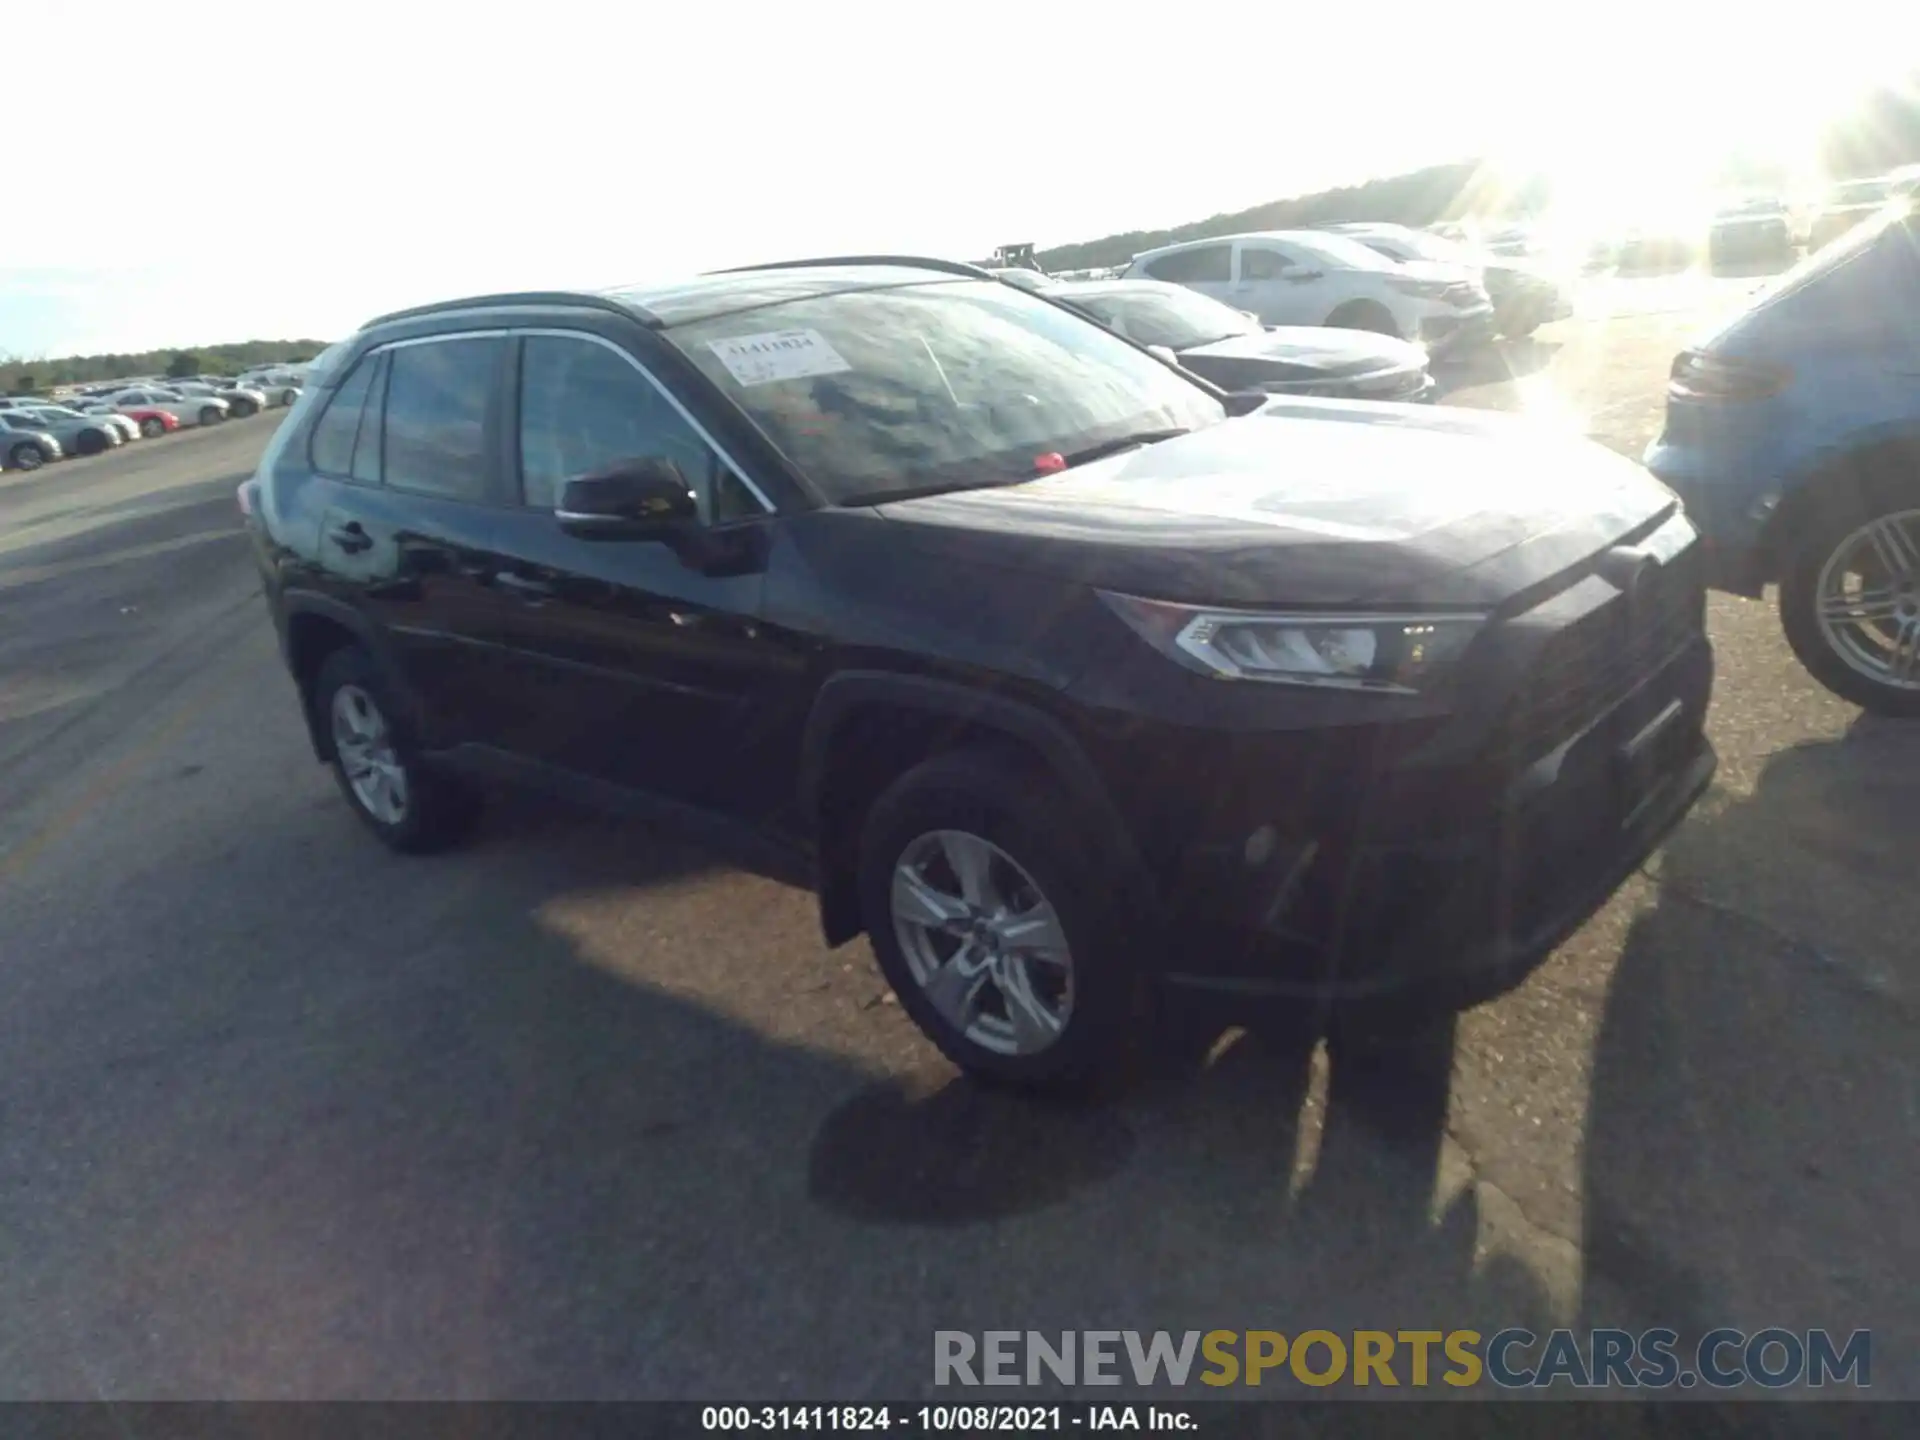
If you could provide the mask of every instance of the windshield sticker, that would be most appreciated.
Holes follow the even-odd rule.
[[[740,386],[745,387],[845,372],[852,368],[816,329],[792,329],[732,337],[708,342],[710,348]]]

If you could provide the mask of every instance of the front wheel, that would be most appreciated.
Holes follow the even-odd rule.
[[[1894,717],[1920,717],[1920,472],[1896,492],[1881,488],[1876,499],[1831,509],[1809,528],[1801,544],[1788,558],[1779,593],[1780,614],[1787,639],[1803,665],[1826,689],[1873,712]]]
[[[259,407],[252,401],[246,399],[239,399],[232,402],[231,415],[235,418],[248,418],[257,413]]]
[[[299,397],[299,391],[290,388],[283,391],[280,396],[280,404],[284,407],[291,407]]]
[[[1338,307],[1324,322],[1329,327],[1366,331],[1394,338],[1402,338],[1401,330],[1390,311],[1382,305],[1372,302],[1354,302]]]
[[[199,423],[203,426],[210,426],[218,423],[226,418],[226,412],[217,407],[208,406],[203,408],[199,414]]]
[[[77,448],[81,455],[92,455],[100,453],[111,447],[112,442],[104,432],[93,430],[86,430],[78,437]]]
[[[155,417],[148,417],[140,422],[140,433],[147,438],[156,438],[166,433],[166,426],[163,421]]]
[[[314,681],[309,700],[324,731],[337,784],[355,813],[389,848],[406,853],[423,853],[448,847],[464,837],[478,813],[478,796],[464,784],[425,765],[411,743],[382,676],[366,651],[350,645],[327,657]]]
[[[1045,777],[1013,759],[982,750],[936,757],[899,778],[872,807],[860,841],[858,882],[864,919],[879,964],[909,1016],[952,1062],[979,1080],[1033,1091],[1082,1094],[1117,1077],[1131,1058],[1142,1029],[1145,996],[1137,942],[1116,915],[1114,874],[1092,825],[1073,823],[1074,805]]]
[[[39,445],[32,442],[22,442],[15,445],[9,453],[9,463],[14,468],[23,471],[35,471],[46,462],[46,457]]]

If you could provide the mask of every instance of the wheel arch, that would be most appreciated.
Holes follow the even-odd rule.
[[[856,856],[860,825],[875,799],[905,770],[935,755],[976,745],[998,748],[1044,768],[1104,831],[1123,865],[1145,885],[1145,872],[1128,829],[1089,756],[1062,722],[1031,704],[952,681],[880,671],[844,671],[830,677],[821,688],[802,734],[796,799],[815,845],[817,893],[823,934],[830,947],[852,939],[864,930],[857,889]]]
[[[362,613],[331,597],[304,591],[291,591],[282,596],[280,630],[282,653],[295,684],[313,753],[322,764],[332,761],[331,734],[314,707],[311,686],[328,657],[340,648],[356,645],[366,650],[410,711],[409,720],[417,722],[418,714],[411,689],[401,679],[401,670],[376,628]]]
[[[1833,504],[1857,505],[1876,486],[1907,476],[1920,493],[1920,424],[1875,432],[1820,460],[1783,488],[1781,498],[1762,527],[1759,544],[1762,580],[1777,581],[1784,572],[1793,536],[1806,534],[1817,517]]]

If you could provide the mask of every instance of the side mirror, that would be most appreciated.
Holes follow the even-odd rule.
[[[584,539],[658,539],[699,519],[698,500],[676,463],[663,457],[650,457],[623,463],[601,473],[574,478],[564,483],[555,517],[564,531]]]

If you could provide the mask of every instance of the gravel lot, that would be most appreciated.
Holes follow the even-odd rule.
[[[807,896],[675,835],[520,799],[499,802],[472,849],[424,861],[392,859],[360,830],[307,749],[236,527],[232,492],[271,432],[270,416],[0,480],[0,1397],[907,1397],[928,1391],[935,1328],[1494,1328],[1515,1324],[1874,1328],[1874,1393],[1919,1397],[1920,891],[1920,731],[1871,722],[1815,687],[1790,660],[1769,605],[1716,597],[1718,787],[1660,856],[1520,990],[1460,1017],[1449,1045],[1365,1072],[1332,1071],[1321,1052],[1245,1037],[1112,1109],[1057,1111],[1005,1101],[961,1084],[888,999],[864,945],[825,952]],[[1450,381],[1449,402],[1532,410],[1636,456],[1657,426],[1666,365],[1688,332],[1745,286],[1662,281],[1658,297],[1624,291]]]

